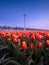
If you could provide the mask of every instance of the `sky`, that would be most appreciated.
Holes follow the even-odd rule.
[[[48,29],[49,31],[49,0],[0,0],[0,25],[3,25],[15,27],[17,26],[18,27],[24,27],[24,14],[26,14],[25,21],[25,26],[26,28],[30,28],[43,29]]]

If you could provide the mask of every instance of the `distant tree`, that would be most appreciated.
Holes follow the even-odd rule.
[[[6,28],[9,30],[12,28],[9,26]]]

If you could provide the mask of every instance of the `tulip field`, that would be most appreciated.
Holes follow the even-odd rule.
[[[49,65],[49,32],[45,31],[0,31],[0,65]]]

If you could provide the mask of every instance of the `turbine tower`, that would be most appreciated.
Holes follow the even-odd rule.
[[[24,14],[24,30],[26,30],[25,26],[26,22],[26,14]]]

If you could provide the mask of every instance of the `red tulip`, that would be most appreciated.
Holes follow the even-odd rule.
[[[22,50],[27,50],[27,44],[24,40],[22,43]]]
[[[35,39],[35,35],[32,35],[30,39],[30,40],[34,40]]]
[[[27,39],[30,37],[27,35],[23,35],[24,38]]]
[[[38,46],[41,50],[43,48],[43,44],[40,42],[39,41]]]
[[[44,36],[39,34],[40,33],[36,33],[35,36],[36,39],[39,40],[44,40]]]
[[[17,42],[17,39],[15,38],[14,37],[13,41],[16,45]]]
[[[49,33],[48,33],[45,35],[46,39],[49,39]]]
[[[18,39],[18,35],[13,34],[13,40],[14,38]]]
[[[21,42],[19,38],[17,41],[17,42],[20,46],[20,42]]]
[[[31,45],[30,43],[30,48],[33,52],[35,48],[33,43]]]
[[[49,40],[46,40],[46,46],[48,46],[49,48]]]

